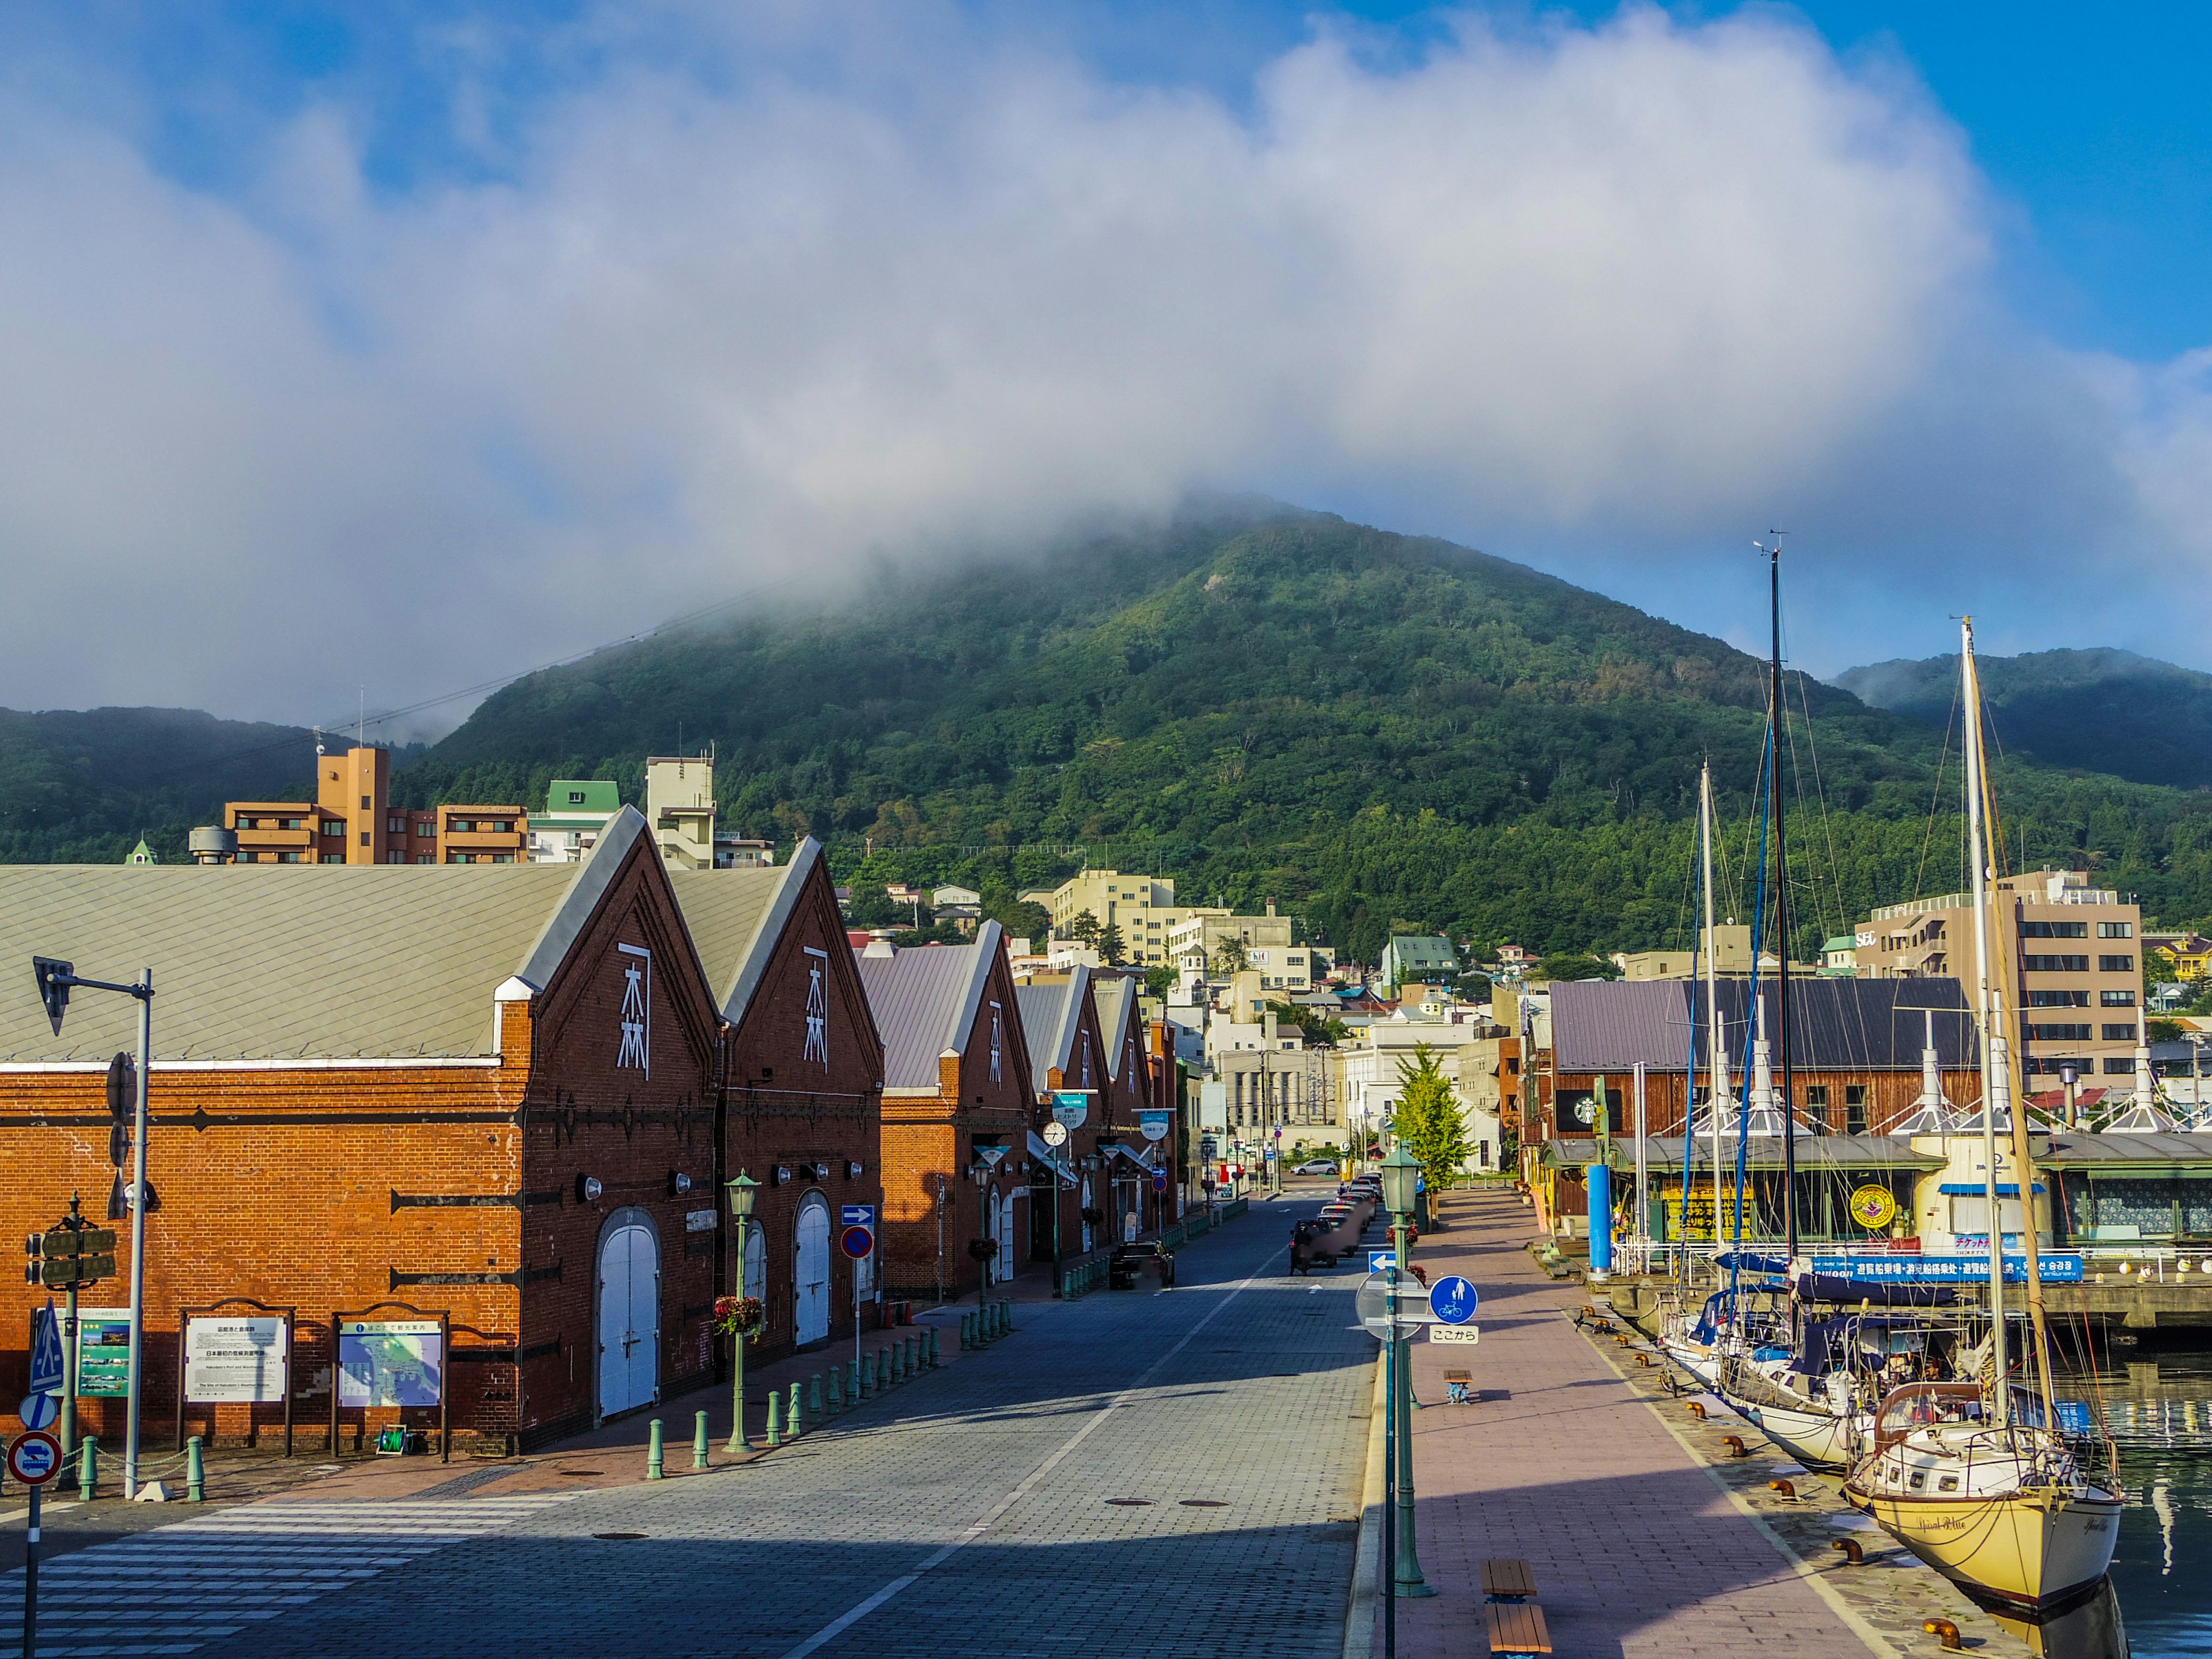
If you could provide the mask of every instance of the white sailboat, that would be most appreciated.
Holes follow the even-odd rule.
[[[1987,784],[1971,618],[1962,623],[1962,702],[1966,718],[1966,780],[1984,1082],[1983,1130],[1990,1223],[1990,1360],[1979,1382],[1914,1383],[1890,1391],[1875,1417],[1870,1449],[1854,1464],[1844,1495],[1924,1561],[1969,1589],[2005,1602],[2033,1607],[2091,1586],[2106,1574],[2117,1540],[2122,1501],[2118,1489],[2086,1475],[2055,1422],[2038,1263],[2033,1167],[2026,1114],[2010,1111],[2011,1079],[2005,999],[1992,977],[1986,883],[1993,869],[1983,805]],[[2007,1356],[2003,1272],[2004,1219],[1998,1182],[1996,1123],[2007,1118],[2012,1133],[2031,1320],[2034,1392],[2013,1383]]]

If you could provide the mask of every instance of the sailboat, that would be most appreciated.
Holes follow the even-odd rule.
[[[1987,779],[1971,617],[1962,623],[1962,702],[1966,720],[1966,781],[1984,1091],[1981,1113],[1990,1233],[1990,1359],[1975,1381],[1915,1382],[1889,1391],[1875,1415],[1870,1449],[1852,1466],[1844,1496],[1924,1561],[1971,1592],[2032,1608],[2086,1589],[2106,1576],[2117,1543],[2122,1498],[2117,1485],[2088,1478],[2060,1431],[2052,1395],[2033,1206],[2034,1176],[2026,1113],[2012,1110],[2006,1000],[1992,975],[1987,881],[1995,864],[1984,812]],[[1996,1126],[2001,1115],[2010,1124],[2028,1297],[2032,1387],[2014,1382],[2007,1356],[2002,1215]]]

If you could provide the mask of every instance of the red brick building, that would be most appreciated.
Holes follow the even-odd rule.
[[[857,958],[859,972],[885,1047],[882,1133],[885,1218],[885,1277],[894,1294],[953,1297],[978,1292],[987,1271],[968,1251],[971,1241],[990,1239],[989,1278],[999,1282],[1018,1272],[1028,1225],[1029,1194],[1038,1115],[1017,996],[999,923],[985,921],[972,945],[895,950],[886,942],[872,943]]]
[[[1152,1232],[1180,1217],[1180,1184],[1176,1179],[1173,1084],[1161,1067],[1163,1040],[1157,1044],[1138,1007],[1142,982],[1133,976],[1094,977],[1091,988],[1107,1064],[1103,1126],[1111,1137],[1117,1179],[1128,1202],[1122,1213],[1137,1215],[1139,1232]],[[1157,1140],[1145,1133],[1148,1115],[1157,1109],[1168,1115],[1149,1120],[1161,1132]]]
[[[312,867],[280,882],[239,867],[0,868],[0,949],[69,958],[87,976],[126,981],[150,964],[155,985],[148,1155],[146,1434],[156,1438],[176,1421],[183,1310],[240,1297],[294,1311],[291,1412],[310,1446],[329,1432],[334,1358],[343,1358],[338,1440],[349,1447],[392,1419],[434,1428],[436,1407],[404,1401],[441,1390],[457,1436],[537,1443],[712,1380],[719,1357],[708,1328],[729,1221],[717,1184],[738,1136],[724,1078],[732,1063],[802,1070],[805,1030],[788,1040],[777,972],[788,945],[819,920],[820,867],[702,875],[766,887],[740,949],[729,951],[721,894],[690,896],[714,960],[751,979],[733,1032],[643,818],[626,808],[579,866]],[[110,1054],[135,1047],[134,1006],[124,997],[79,991],[57,1038],[28,987],[0,1002],[0,1210],[18,1234],[51,1225],[74,1189],[99,1200],[112,1186],[103,1073]],[[399,1404],[382,1403],[370,1342],[421,1343],[422,1337],[348,1332],[334,1354],[334,1319],[443,1325],[444,1347],[413,1352]],[[259,1403],[187,1401],[188,1431],[264,1437],[284,1419],[282,1390]],[[862,1115],[792,1153],[845,1146],[872,1164]],[[121,1399],[83,1400],[84,1428],[108,1438],[121,1432]],[[770,1348],[793,1342],[791,1302],[770,1297]],[[9,1329],[23,1334],[40,1294],[22,1288]],[[873,1030],[847,1010],[845,1038],[865,1053]],[[21,1386],[27,1353],[11,1345],[0,1359]],[[840,1088],[866,1093],[866,1066],[834,1074]],[[125,1280],[85,1298],[120,1308]],[[763,1202],[771,1233],[783,1211]]]
[[[1030,1054],[1032,1083],[1042,1102],[1063,1094],[1086,1096],[1088,1110],[1065,1147],[1072,1182],[1061,1187],[1060,1235],[1064,1255],[1072,1256],[1109,1247],[1122,1236],[1123,1217],[1136,1212],[1140,1177],[1121,1142],[1137,1137],[1134,1118],[1114,1115],[1117,1101],[1107,1061],[1109,1052],[1088,969],[1079,964],[1064,975],[1032,977],[1019,987],[1020,1012]],[[1041,1208],[1033,1221],[1045,1254],[1048,1254],[1050,1214]]]

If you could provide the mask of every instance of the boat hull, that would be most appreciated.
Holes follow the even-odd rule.
[[[2033,1607],[2094,1584],[2109,1569],[2118,1536],[2121,1504],[2118,1498],[2051,1490],[2025,1491],[2006,1498],[1963,1500],[1871,1494],[1847,1486],[1844,1496],[1925,1563],[1963,1586],[2009,1604]]]
[[[1830,1413],[1794,1410],[1763,1403],[1754,1405],[1738,1401],[1733,1395],[1724,1395],[1760,1428],[1763,1433],[1812,1470],[1832,1474],[1847,1468],[1851,1462],[1857,1438],[1852,1419]]]

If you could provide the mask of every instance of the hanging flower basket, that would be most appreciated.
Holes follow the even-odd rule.
[[[979,1237],[968,1242],[966,1250],[970,1259],[980,1262],[998,1255],[998,1248],[994,1242],[988,1238]]]
[[[743,1335],[757,1340],[764,1328],[764,1307],[760,1298],[749,1297],[726,1296],[717,1299],[714,1304],[714,1328],[722,1334]]]
[[[1106,1216],[1103,1210],[1093,1207],[1087,1207],[1081,1210],[1080,1214],[1082,1219],[1085,1224],[1094,1227],[1103,1224]]]

